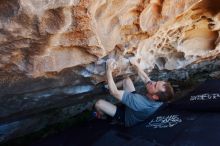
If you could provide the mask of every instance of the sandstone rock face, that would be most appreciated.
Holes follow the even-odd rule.
[[[220,0],[214,0],[119,0],[0,0],[0,100],[1,110],[0,117],[6,116],[18,112],[18,108],[22,107],[19,112],[26,110],[37,108],[43,108],[62,100],[62,95],[74,95],[94,90],[96,85],[101,82],[106,81],[105,74],[105,61],[109,58],[114,58],[117,62],[117,67],[113,73],[115,77],[120,77],[127,74],[133,74],[135,73],[132,67],[129,63],[129,58],[135,56],[141,59],[140,63],[142,68],[149,72],[155,67],[160,70],[170,70],[185,69],[189,65],[194,66],[189,70],[196,70],[196,64],[215,60],[218,64],[218,57],[220,54]]]
[[[24,77],[32,78],[41,77],[50,77],[51,74],[58,74],[65,69],[79,66],[83,66],[84,70],[77,74],[87,77],[95,77],[90,79],[97,83],[105,79],[99,76],[103,76],[105,71],[103,64],[107,58],[114,58],[120,63],[115,75],[125,74],[130,72],[130,68],[128,62],[129,57],[134,56],[141,57],[142,68],[150,70],[156,65],[161,69],[178,69],[184,67],[192,62],[200,60],[205,57],[218,55],[219,50],[220,8],[218,1],[210,2],[207,0],[179,0],[175,1],[165,0],[151,0],[145,1],[139,0],[135,1],[129,0],[66,0],[62,1],[56,0],[45,1],[41,0],[2,0],[0,4],[1,11],[0,16],[1,19],[0,24],[0,68],[2,77],[6,80],[11,80],[8,76],[21,75],[21,80]]]

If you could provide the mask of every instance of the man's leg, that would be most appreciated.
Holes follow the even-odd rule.
[[[135,91],[135,89],[134,85],[132,81],[128,76],[127,78],[123,80],[123,89],[126,91],[131,92]]]
[[[96,110],[101,114],[106,114],[112,117],[115,115],[116,111],[116,109],[117,107],[111,103],[105,100],[101,99],[97,101],[95,105]]]

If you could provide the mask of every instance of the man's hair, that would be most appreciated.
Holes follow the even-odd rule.
[[[174,93],[173,88],[169,82],[166,82],[164,85],[165,91],[159,91],[155,94],[159,97],[159,101],[168,102],[166,101],[171,101],[173,99],[174,95]]]

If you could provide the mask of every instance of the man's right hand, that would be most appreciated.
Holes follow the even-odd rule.
[[[146,82],[150,81],[150,79],[146,73],[144,71],[139,64],[139,59],[137,57],[133,57],[129,59],[130,63],[136,67],[138,72],[138,74],[144,83],[148,83]]]

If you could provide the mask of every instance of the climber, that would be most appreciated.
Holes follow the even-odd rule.
[[[108,84],[111,95],[112,95],[122,103],[122,107],[115,105],[105,100],[101,99],[96,102],[95,107],[97,112],[98,118],[106,114],[116,120],[120,123],[127,127],[132,126],[144,120],[155,112],[164,102],[168,102],[173,98],[174,94],[172,86],[168,82],[162,81],[151,81],[147,74],[142,70],[136,58],[131,58],[130,62],[137,70],[138,74],[145,84],[147,91],[146,97],[136,93],[135,88],[132,81],[129,77],[123,80],[123,90],[119,90],[116,85],[113,79],[112,73],[115,67],[115,61],[111,59],[107,60],[106,64],[107,66],[107,72],[106,70]]]

